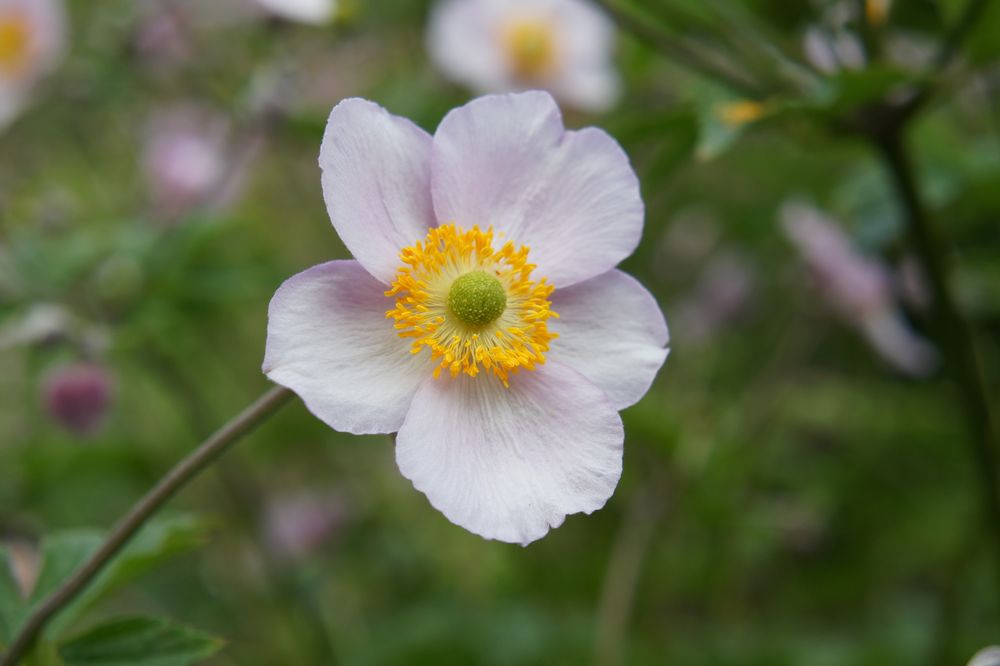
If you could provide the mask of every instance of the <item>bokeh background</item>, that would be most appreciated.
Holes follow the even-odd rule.
[[[937,340],[928,282],[906,234],[906,213],[878,151],[850,125],[877,115],[878,104],[932,81],[934,93],[913,118],[908,136],[917,178],[961,315],[969,322],[988,401],[996,409],[1000,307],[1000,15],[993,2],[939,62],[967,5],[951,1],[829,2],[651,0],[610,3],[624,20],[610,61],[621,77],[621,94],[599,113],[566,107],[568,126],[600,125],[622,142],[641,178],[647,213],[642,245],[623,265],[657,296],[672,330],[672,353],[647,397],[624,413],[627,433],[623,480],[607,507],[590,517],[576,516],[527,549],[484,540],[448,523],[396,470],[391,438],[338,435],[293,402],[170,504],[163,540],[133,573],[59,630],[69,637],[123,613],[165,616],[226,640],[210,664],[672,664],[808,666],[967,663],[976,651],[1000,640],[1000,588],[991,525],[980,515],[984,462],[971,455],[976,430]],[[449,78],[427,54],[426,29],[434,4],[425,0],[378,0],[341,4],[330,21],[300,22],[248,0],[71,0],[63,57],[35,80],[0,138],[0,540],[27,593],[52,543],[89,543],[201,439],[268,388],[260,371],[269,297],[284,278],[317,263],[347,255],[326,217],[316,162],[326,115],[344,96],[365,96],[429,129],[475,92]]]

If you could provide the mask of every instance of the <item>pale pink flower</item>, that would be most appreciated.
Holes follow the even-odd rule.
[[[82,363],[73,365],[63,366],[51,371],[45,379],[42,391],[43,403],[51,418],[70,432],[78,436],[86,436],[94,434],[105,420],[113,398],[114,382],[108,370],[98,364]]]
[[[428,49],[433,60],[446,76],[479,92],[502,92],[541,88],[549,91],[567,105],[586,111],[604,111],[615,103],[620,93],[620,79],[612,61],[615,35],[614,26],[606,16],[585,0],[441,0],[432,15],[427,36]]]
[[[226,118],[204,108],[188,105],[179,105],[158,113],[151,121],[146,130],[143,158],[143,169],[150,195],[157,210],[168,217],[174,217],[194,207],[205,203],[223,188],[228,166],[226,146],[229,129]]]
[[[645,215],[637,179],[623,150],[609,135],[595,128],[567,132],[553,98],[543,92],[485,96],[447,114],[434,136],[370,102],[350,98],[332,110],[320,156],[324,194],[333,225],[355,259],[318,265],[286,281],[271,300],[264,371],[273,381],[293,389],[315,415],[337,430],[358,433],[397,433],[396,458],[400,470],[449,520],[483,537],[527,544],[562,523],[567,514],[596,511],[610,498],[622,470],[623,430],[618,411],[641,399],[667,355],[668,330],[655,299],[636,281],[613,267],[635,250]]]
[[[0,128],[4,127],[18,115],[29,101],[32,88],[37,81],[54,70],[59,63],[66,48],[66,21],[64,8],[60,0],[0,0]]]
[[[937,366],[937,354],[931,345],[914,331],[905,321],[897,303],[891,274],[883,263],[858,252],[836,222],[815,208],[804,203],[787,203],[781,208],[782,226],[788,238],[802,253],[820,288],[834,309],[861,332],[873,349],[889,363],[905,374],[924,376]]]

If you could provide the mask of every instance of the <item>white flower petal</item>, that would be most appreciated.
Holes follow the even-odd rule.
[[[331,22],[335,16],[338,4],[337,0],[256,0],[262,7],[276,16],[289,20],[307,24],[320,25]]]
[[[277,290],[270,304],[267,340],[263,370],[271,380],[289,388],[301,397],[311,412],[336,430],[359,434],[392,432],[399,429],[413,396],[421,382],[431,374],[433,367],[428,356],[412,356],[407,342],[398,337],[391,323],[384,316],[393,303],[383,293],[384,287],[355,261],[333,261],[309,269],[289,279]]]
[[[598,113],[610,110],[621,96],[621,81],[616,70],[608,66],[579,66],[571,69],[551,85],[553,94],[570,106],[580,110]]]
[[[396,459],[401,472],[451,521],[488,539],[526,544],[543,537],[550,528],[559,526],[568,514],[594,511],[602,507],[614,491],[622,470],[623,427],[619,416],[603,392],[572,369],[550,362],[533,371],[512,376],[509,390],[489,376],[431,379],[420,386],[397,438]]]
[[[324,197],[331,220],[341,238],[356,259],[374,276],[385,283],[390,283],[400,265],[399,251],[421,239],[435,222],[430,192],[430,176],[431,136],[409,121],[390,114],[383,108],[369,101],[353,98],[341,102],[331,112],[322,145],[320,159]]]
[[[430,18],[427,36],[427,48],[432,59],[447,77],[481,92],[506,91],[512,89],[513,83],[510,79],[505,55],[497,35],[501,13],[495,3],[465,0],[445,0],[436,5]]]
[[[637,402],[648,390],[668,354],[669,332],[662,313],[654,297],[634,278],[618,270],[613,271],[553,293],[553,309],[560,317],[549,321],[549,327],[561,336],[552,341],[548,360],[570,366],[585,376],[607,394],[617,410],[623,409]]]
[[[530,246],[530,261],[538,266],[537,275],[546,277],[557,286],[566,286],[606,272],[634,250],[641,234],[644,210],[637,178],[620,146],[607,133],[595,128],[565,132],[556,102],[544,91],[482,97],[446,115],[434,138],[432,178],[435,211],[439,220],[464,226],[493,227],[512,241]]]
[[[0,131],[4,130],[15,120],[26,105],[26,101],[24,92],[11,86],[7,86],[0,83]]]

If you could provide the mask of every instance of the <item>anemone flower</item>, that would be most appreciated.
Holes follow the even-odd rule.
[[[315,415],[337,430],[358,433],[396,433],[396,461],[401,472],[451,521],[486,538],[528,544],[562,523],[567,514],[599,510],[612,494],[622,470],[623,428],[618,411],[641,399],[667,355],[668,329],[656,301],[637,281],[615,268],[639,243],[644,213],[638,181],[621,146],[600,129],[565,130],[557,105],[546,92],[485,96],[447,114],[433,137],[408,121],[360,98],[343,101],[331,113],[320,155],[323,191],[333,225],[355,260],[324,263],[286,280],[271,301],[263,370],[270,379],[295,391]]]
[[[613,25],[607,17],[585,0],[442,0],[433,13],[427,34],[428,48],[433,60],[446,76],[479,92],[503,92],[539,88],[547,90],[567,105],[585,111],[604,111],[613,105],[619,96],[620,82],[612,61],[615,34]]]

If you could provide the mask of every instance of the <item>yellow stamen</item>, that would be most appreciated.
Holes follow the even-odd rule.
[[[403,250],[399,255],[403,264],[385,296],[397,298],[395,307],[387,312],[401,338],[412,339],[411,353],[418,354],[426,347],[440,363],[433,372],[436,378],[446,369],[453,378],[462,373],[474,378],[483,370],[497,377],[505,386],[509,386],[509,376],[521,369],[531,370],[544,363],[549,344],[557,335],[548,330],[547,320],[558,316],[551,308],[550,297],[555,288],[543,278],[536,281],[530,278],[535,266],[528,263],[529,248],[506,242],[498,251],[493,248],[494,232],[473,227],[468,232],[452,223],[429,230],[425,240]],[[459,280],[460,292],[470,293],[473,285],[483,293],[485,316],[470,316],[470,311],[457,314],[448,303],[455,285]],[[503,303],[493,291],[492,282],[483,278],[494,278],[502,287],[507,299]]]
[[[29,22],[19,13],[0,14],[0,75],[14,76],[21,71],[27,58],[31,34]]]
[[[547,75],[555,65],[556,57],[556,42],[552,26],[546,21],[534,18],[519,18],[506,25],[503,30],[502,38],[509,61],[515,75],[522,80],[535,81]]]

